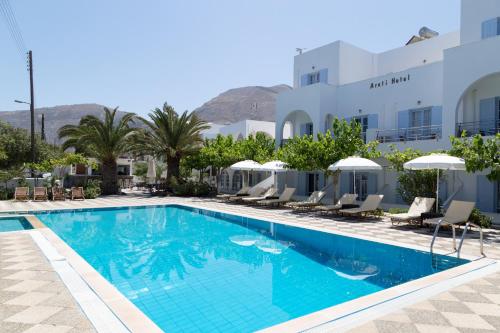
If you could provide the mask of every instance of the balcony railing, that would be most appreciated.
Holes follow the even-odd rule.
[[[457,131],[456,135],[460,137],[464,130],[467,136],[472,136],[478,134],[482,136],[491,136],[500,133],[500,120],[496,120],[492,119],[492,120],[458,123],[457,126]]]
[[[431,140],[441,138],[442,134],[442,125],[433,125],[427,126],[406,128],[387,130],[382,130],[377,132],[377,139],[380,143],[397,142],[414,141],[427,140]]]

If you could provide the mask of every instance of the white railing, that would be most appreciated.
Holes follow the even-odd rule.
[[[426,126],[405,128],[397,129],[385,130],[381,130],[377,131],[376,139],[381,143],[396,142],[415,141],[424,140],[431,140],[441,138],[442,134],[442,125],[432,125],[430,126]]]

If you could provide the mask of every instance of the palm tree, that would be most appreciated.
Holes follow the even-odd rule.
[[[130,138],[138,130],[131,127],[135,114],[127,113],[120,120],[116,115],[118,107],[112,110],[105,107],[104,110],[105,116],[103,121],[96,116],[88,115],[82,118],[78,125],[68,125],[61,127],[58,133],[59,138],[65,140],[63,144],[63,149],[73,148],[89,156],[97,159],[101,165],[102,171],[102,194],[118,194],[117,158],[122,154],[130,150]]]
[[[167,183],[172,185],[172,180],[178,180],[180,175],[180,163],[182,158],[192,155],[199,151],[203,142],[201,132],[210,128],[209,124],[199,118],[194,113],[188,114],[187,110],[181,115],[177,114],[173,107],[165,103],[162,109],[157,108],[149,114],[150,121],[142,119],[147,128],[136,137],[136,149],[142,153],[155,156],[164,160],[167,165]]]

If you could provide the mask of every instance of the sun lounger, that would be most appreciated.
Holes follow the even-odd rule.
[[[36,187],[34,188],[33,197],[33,201],[44,201],[48,200],[47,189],[46,187]]]
[[[71,200],[85,200],[83,187],[72,187],[71,190]]]
[[[410,222],[421,219],[421,214],[430,212],[435,202],[435,198],[416,197],[414,200],[407,213],[391,214],[387,214],[388,217],[390,217],[392,224],[398,224],[402,222]]]
[[[332,205],[324,205],[318,206],[313,208],[314,210],[326,213],[333,212],[335,212],[341,209],[345,205],[347,205],[354,204],[355,200],[356,200],[357,196],[356,194],[352,194],[346,193],[340,198],[336,204]]]
[[[257,187],[259,186],[251,188],[248,192],[248,196],[234,196],[229,198],[228,201],[233,202],[242,202],[243,197],[244,198],[257,197],[263,196],[261,195],[268,189],[260,187]]]
[[[29,188],[27,187],[16,187],[15,190],[14,196],[14,200],[19,201],[25,201],[29,200]]]
[[[260,205],[269,206],[279,206],[285,204],[289,202],[293,196],[296,190],[295,188],[285,188],[285,189],[279,197],[278,199],[271,199],[263,200],[256,202]]]
[[[309,198],[304,201],[298,202],[291,202],[287,204],[286,205],[286,206],[295,210],[301,210],[299,211],[309,210],[316,206],[320,205],[320,202],[326,194],[326,191],[314,191],[309,197]]]
[[[217,199],[221,199],[226,200],[232,197],[239,196],[244,196],[248,195],[248,192],[251,188],[252,187],[244,186],[239,191],[234,194],[221,194],[216,196]]]
[[[343,215],[358,216],[365,215],[372,212],[376,211],[379,207],[384,195],[368,195],[366,199],[361,205],[359,208],[341,209],[340,208],[339,213]]]
[[[57,200],[64,201],[65,199],[65,193],[64,188],[60,187],[53,187],[52,190],[52,200],[55,201],[59,201]]]
[[[277,189],[274,187],[272,187],[268,189],[263,195],[255,197],[243,197],[242,200],[243,203],[254,203],[258,201],[269,199],[270,197],[274,197],[277,193]]]
[[[444,217],[435,218],[429,219],[424,220],[423,222],[430,225],[436,225],[431,244],[431,251],[432,253],[433,246],[439,230],[440,226],[445,225],[449,225],[452,227],[453,241],[453,248],[457,250],[456,244],[456,240],[455,227],[460,224],[466,224],[462,238],[463,241],[468,224],[470,224],[468,220],[476,203],[472,202],[462,201],[453,200],[445,213]],[[481,238],[481,253],[483,253],[482,248],[482,235]],[[481,228],[480,226],[473,225],[475,226]]]

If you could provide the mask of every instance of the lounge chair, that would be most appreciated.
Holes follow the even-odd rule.
[[[320,202],[326,194],[326,191],[314,191],[309,197],[309,198],[304,201],[298,202],[291,202],[285,205],[288,207],[294,209],[292,210],[306,211],[312,209],[312,208],[320,205]]]
[[[391,214],[387,214],[386,216],[390,217],[392,224],[398,224],[402,222],[408,222],[410,223],[417,220],[421,222],[421,214],[430,212],[435,202],[435,198],[415,197],[415,198],[407,213]]]
[[[363,202],[359,208],[341,209],[339,211],[340,214],[344,215],[355,216],[359,216],[366,215],[375,211],[379,208],[381,202],[384,196],[385,195],[368,195],[364,202]]]
[[[14,196],[14,200],[19,201],[25,201],[29,200],[29,188],[27,187],[16,187],[15,190]]]
[[[349,205],[354,204],[355,200],[356,200],[357,196],[356,194],[352,194],[346,193],[340,198],[336,204],[330,205],[323,205],[315,207],[312,209],[314,210],[325,213],[335,212],[341,209],[345,205]]]
[[[274,187],[270,187],[262,196],[254,197],[243,197],[242,200],[243,203],[254,203],[258,201],[265,200],[270,198],[276,196],[277,193],[277,189]]]
[[[72,187],[71,190],[71,200],[85,200],[83,187]]]
[[[34,188],[33,197],[33,201],[44,201],[48,200],[47,188],[45,187],[36,187]]]
[[[52,200],[54,201],[61,200],[59,201],[64,201],[65,199],[65,193],[64,188],[60,187],[53,187],[52,190]]]
[[[468,221],[469,218],[475,205],[475,202],[459,201],[453,200],[448,208],[445,213],[444,217],[433,218],[424,220],[423,223],[436,226],[431,244],[431,253],[433,248],[434,242],[439,230],[440,226],[445,225],[449,225],[452,227],[453,241],[453,248],[457,251],[456,242],[456,238],[455,227],[460,224],[466,224],[462,238],[464,238],[467,227],[470,223]],[[483,253],[482,248],[481,244],[481,253]],[[480,226],[473,225],[480,228]],[[481,238],[482,241],[482,235]]]
[[[244,196],[248,195],[248,191],[252,188],[248,186],[243,186],[239,191],[234,194],[221,194],[216,196],[217,199],[221,199],[226,200],[232,197],[239,196]]]
[[[269,199],[258,201],[257,204],[265,206],[279,206],[285,204],[289,202],[293,196],[296,190],[295,188],[285,188],[285,189],[281,194],[278,199]]]
[[[243,200],[242,201],[243,198],[258,197],[262,196],[262,194],[268,189],[258,186],[254,186],[256,187],[252,187],[248,192],[248,196],[234,196],[229,198],[228,201],[233,202],[242,202]]]

